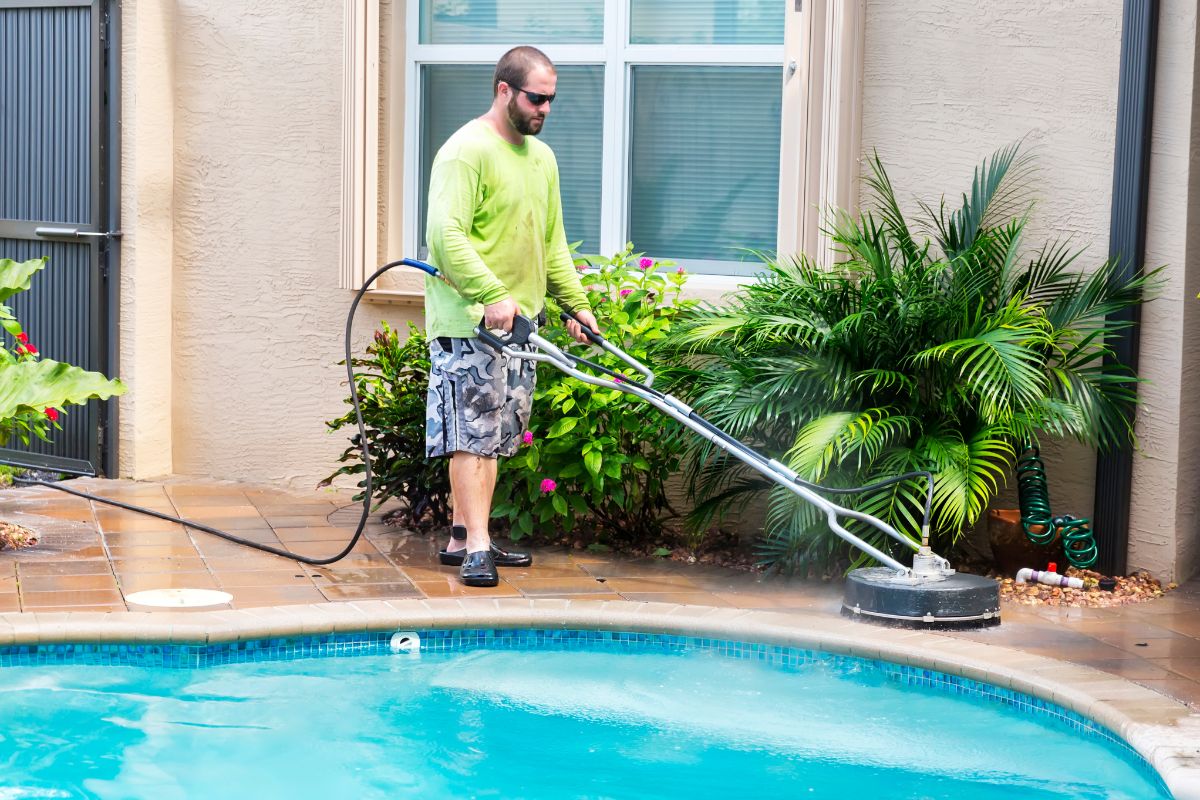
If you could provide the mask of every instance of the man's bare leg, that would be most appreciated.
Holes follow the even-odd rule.
[[[464,526],[467,530],[466,548],[458,547],[459,542],[452,538],[447,547],[447,552],[457,552],[464,549],[468,552],[488,551],[491,543],[488,528],[492,499],[497,477],[497,460],[457,450],[451,457],[449,472],[453,505],[453,524]]]

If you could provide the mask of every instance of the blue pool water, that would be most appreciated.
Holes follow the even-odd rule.
[[[795,664],[789,668],[715,654],[591,649],[486,649],[267,661],[193,669],[44,663],[0,668],[0,798],[394,798],[693,798],[697,797],[932,798],[1167,798],[1145,765],[1119,746],[1096,735],[1085,736],[1060,719],[980,698],[902,684],[872,662],[844,659]]]

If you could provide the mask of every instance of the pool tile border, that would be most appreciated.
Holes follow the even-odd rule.
[[[470,599],[370,601],[211,612],[100,612],[0,614],[0,666],[25,660],[115,657],[123,664],[138,658],[158,658],[163,665],[187,666],[300,655],[356,655],[368,648],[385,648],[394,631],[425,632],[422,648],[477,646],[481,639],[493,645],[539,635],[575,648],[606,640],[624,647],[685,641],[728,657],[778,660],[781,666],[805,664],[805,659],[853,659],[842,664],[877,665],[892,680],[960,694],[981,694],[1032,713],[1053,715],[1087,735],[1096,735],[1133,752],[1151,766],[1176,800],[1200,800],[1200,716],[1182,703],[1099,671],[1001,647],[923,632],[888,629],[812,613],[759,611],[623,601]]]

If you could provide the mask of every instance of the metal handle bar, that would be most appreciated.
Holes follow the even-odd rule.
[[[601,335],[594,332],[576,316],[575,312],[568,310],[564,310],[560,313],[560,317],[563,321],[572,320],[578,323],[589,340],[611,354],[623,361],[644,376],[643,386],[649,387],[653,385],[654,375],[648,366],[638,361],[614,345]]]

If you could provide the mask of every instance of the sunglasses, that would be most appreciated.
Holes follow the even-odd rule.
[[[535,106],[539,106],[545,103],[553,103],[557,94],[541,94],[532,92],[510,84],[510,88],[512,91],[524,94],[530,103]]]

